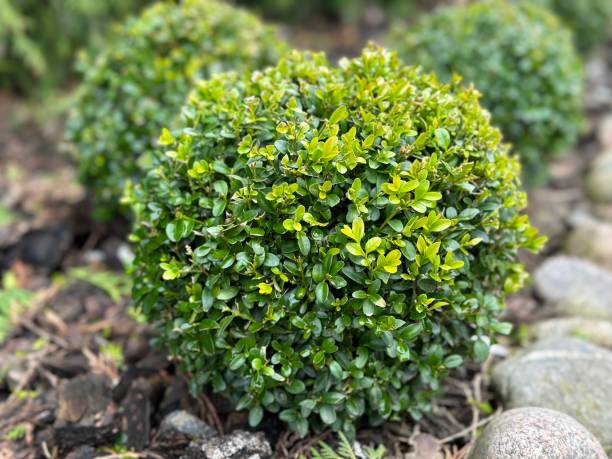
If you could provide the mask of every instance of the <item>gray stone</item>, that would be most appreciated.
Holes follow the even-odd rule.
[[[65,459],[94,459],[96,456],[96,451],[93,447],[86,445],[77,448],[68,454]]]
[[[602,117],[597,129],[597,134],[598,140],[602,147],[607,148],[612,148],[612,113],[609,113]]]
[[[492,385],[501,398],[505,407],[512,408],[534,406],[552,409],[563,412],[573,417],[590,430],[606,448],[612,447],[612,352],[576,338],[554,338],[538,342],[524,352],[508,359],[495,366],[492,373]]]
[[[217,434],[216,430],[200,419],[187,411],[181,410],[176,410],[167,415],[162,421],[160,428],[160,435],[171,435],[174,433],[180,433],[192,439],[204,439],[218,435]]]
[[[534,190],[529,196],[529,203],[527,212],[534,226],[543,234],[549,237],[549,245],[558,246],[564,235],[567,230],[566,221],[574,204],[580,197],[578,192],[571,190],[559,190],[544,188]]]
[[[91,373],[78,377],[74,378],[60,385],[58,392],[58,407],[57,414],[58,420],[62,423],[79,423],[84,426],[105,425],[110,422],[114,409],[112,401],[112,394],[109,380],[101,375]]]
[[[576,337],[604,347],[612,348],[612,322],[604,320],[579,317],[563,317],[561,318],[554,318],[538,322],[530,326],[529,333],[532,339],[539,340],[550,338],[571,337]]]
[[[594,436],[583,426],[570,416],[557,411],[534,407],[528,407],[510,410],[500,415],[490,422],[476,442],[468,457],[472,459],[603,459],[607,457],[602,447]]]
[[[565,253],[589,260],[607,269],[612,269],[612,228],[612,224],[607,222],[597,220],[590,215],[581,212],[577,215],[572,215],[571,222],[573,227],[567,238],[564,248]]]
[[[213,437],[206,440],[192,443],[189,448],[193,451],[188,452],[187,457],[201,457],[207,459],[266,459],[272,457],[272,450],[270,444],[265,438],[264,434],[260,432],[249,432],[241,430],[236,430],[230,434],[219,437]]]
[[[591,209],[595,217],[605,222],[612,223],[612,203],[610,204],[596,204],[591,206]]]
[[[582,155],[577,151],[571,151],[556,157],[549,164],[549,183],[554,187],[549,191],[556,191],[562,193],[568,193],[580,192],[580,186],[585,167],[585,163]],[[531,201],[531,196],[534,190],[530,194],[529,198]]]
[[[555,256],[548,259],[536,269],[533,276],[536,293],[551,306],[558,315],[579,316],[612,320],[612,273],[588,261],[568,256]]]
[[[609,109],[612,104],[612,90],[609,86],[608,75],[608,66],[606,60],[602,56],[598,56],[591,59],[585,63],[585,77],[587,84],[588,91],[585,91],[584,98],[584,105],[587,110],[592,110],[597,111]]]
[[[589,173],[586,179],[586,186],[589,197],[595,201],[601,203],[612,203],[612,150],[610,149],[602,153],[594,160]]]

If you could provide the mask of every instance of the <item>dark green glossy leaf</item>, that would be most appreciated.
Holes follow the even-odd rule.
[[[336,412],[334,407],[329,405],[324,405],[320,407],[319,412],[321,419],[323,423],[329,425],[333,424],[336,420]]]
[[[229,300],[233,298],[239,293],[239,289],[236,287],[228,287],[230,288],[221,289],[216,295],[217,300],[225,301]]]
[[[264,414],[263,409],[261,406],[256,406],[249,411],[249,426],[254,427],[258,426],[262,419]]]

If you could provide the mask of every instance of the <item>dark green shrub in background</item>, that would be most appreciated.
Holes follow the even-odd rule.
[[[493,123],[501,128],[507,141],[512,142],[523,160],[525,180],[531,185],[540,183],[546,178],[546,159],[571,147],[580,133],[582,124],[581,104],[582,82],[581,64],[572,44],[571,35],[552,14],[540,7],[525,4],[520,8],[505,1],[483,1],[462,7],[446,7],[423,19],[412,29],[397,27],[386,40],[390,46],[399,50],[400,56],[408,63],[420,64],[426,69],[435,70],[441,78],[448,81],[453,73],[461,74],[467,83],[473,83],[483,95],[483,105],[493,113]]]
[[[114,20],[120,19],[144,5],[147,0],[0,0],[0,87],[18,90],[25,93],[48,90],[61,85],[74,74],[74,59],[77,51],[85,46],[97,44],[104,38]]]
[[[519,210],[525,206],[525,195],[517,189],[518,164],[507,152],[473,90],[441,84],[415,67],[402,67],[395,55],[371,46],[359,57],[332,68],[322,55],[294,52],[273,68],[247,76],[221,75],[200,84],[184,111],[183,129],[162,133],[153,168],[130,197],[136,214],[134,289],[135,302],[159,329],[163,342],[191,375],[194,391],[209,385],[228,396],[241,409],[248,409],[251,423],[257,425],[266,411],[274,412],[300,434],[327,426],[352,432],[354,422],[364,417],[374,424],[409,412],[418,417],[450,368],[460,366],[466,358],[486,358],[492,332],[508,332],[508,324],[497,322],[504,293],[518,288],[525,274],[515,259],[518,248],[536,249],[542,242]]]
[[[252,69],[275,63],[284,47],[272,29],[263,25],[251,14],[228,5],[210,0],[185,0],[177,4],[170,2],[160,2],[147,9],[141,17],[128,20],[111,46],[102,53],[83,62],[84,79],[76,106],[68,123],[68,140],[72,143],[79,161],[80,175],[83,182],[94,191],[100,216],[111,216],[115,210],[126,180],[138,176],[138,160],[152,147],[161,127],[169,125],[181,107],[195,80],[229,69]]]
[[[535,3],[547,7],[557,14],[574,32],[576,45],[581,52],[585,54],[590,52],[612,35],[612,1],[608,0],[522,0]]]

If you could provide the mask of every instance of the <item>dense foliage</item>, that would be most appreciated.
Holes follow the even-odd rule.
[[[542,8],[525,3],[520,7],[504,1],[485,0],[462,7],[441,8],[435,13],[426,17],[410,29],[399,27],[394,30],[388,40],[389,45],[399,50],[401,57],[409,63],[417,63],[430,70],[435,70],[442,79],[449,80],[454,72],[462,75],[467,82],[473,83],[483,95],[483,104],[493,113],[493,123],[501,128],[506,139],[514,144],[515,148],[522,156],[526,181],[530,184],[541,183],[546,176],[546,158],[552,154],[562,152],[572,146],[580,132],[582,123],[581,107],[582,77],[581,65],[572,43],[571,35],[552,14]]]
[[[112,215],[127,179],[139,176],[139,161],[146,161],[146,154],[162,126],[169,125],[179,110],[196,79],[205,78],[222,70],[256,68],[275,63],[284,47],[272,29],[262,25],[255,17],[244,11],[212,0],[184,0],[178,4],[171,2],[160,2],[150,7],[138,18],[131,18],[118,33],[118,39],[101,54],[85,60],[82,65],[85,74],[76,108],[68,124],[68,136],[78,156],[81,180],[94,191],[98,204],[98,212],[101,217]]]
[[[491,126],[474,90],[444,84],[412,67],[401,67],[396,55],[371,46],[361,56],[332,68],[322,55],[293,52],[273,68],[247,76],[221,75],[200,84],[184,111],[183,129],[163,132],[153,168],[131,195],[136,217],[134,299],[146,316],[159,327],[162,340],[190,373],[195,391],[207,385],[227,395],[241,409],[248,409],[251,424],[259,424],[265,410],[276,413],[300,434],[326,425],[351,432],[355,421],[366,416],[373,424],[409,412],[417,418],[449,369],[462,365],[465,358],[486,358],[491,333],[508,331],[508,325],[497,321],[504,292],[516,289],[523,279],[522,266],[514,260],[518,248],[536,249],[542,241],[519,211],[525,204],[525,195],[517,189],[518,164],[501,144],[499,131]]]
[[[147,0],[0,0],[0,86],[7,87],[25,92],[29,92],[36,88],[49,89],[64,83],[73,73],[74,69],[73,61],[77,51],[85,46],[99,43],[108,31],[113,21],[121,18],[145,4]]]
[[[612,1],[608,0],[522,0],[533,2],[549,8],[559,16],[574,32],[576,45],[582,53],[587,53],[591,51],[599,45],[607,38],[611,35],[612,17]]]

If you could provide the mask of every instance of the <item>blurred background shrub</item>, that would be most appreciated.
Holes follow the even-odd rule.
[[[163,126],[169,126],[179,111],[196,80],[207,78],[220,71],[253,69],[275,64],[285,47],[273,28],[263,25],[254,15],[230,5],[212,0],[184,0],[178,4],[171,2],[159,2],[150,7],[139,17],[129,19],[118,31],[115,41],[100,53],[93,53],[82,61],[83,81],[67,124],[68,138],[78,159],[81,180],[95,193],[99,217],[105,218],[113,217],[126,180],[139,175],[138,162],[153,145]]]
[[[607,38],[611,35],[610,26],[612,22],[612,0],[525,0],[548,8],[560,17],[564,23],[568,25],[574,32],[576,46],[582,54],[586,54],[592,51]]]
[[[0,0],[0,88],[8,89],[22,94],[31,94],[34,89],[47,90],[61,86],[75,76],[74,61],[78,50],[103,43],[109,39],[109,32],[114,22],[121,20],[130,14],[136,14],[152,0]],[[379,17],[381,13],[388,17],[411,17],[421,6],[437,4],[441,0],[313,0],[309,1],[287,0],[226,0],[231,3],[245,6],[274,20],[291,23],[304,22],[311,24],[319,22],[337,22],[356,24],[363,21],[365,16]],[[169,4],[177,2],[173,0],[168,0]]]
[[[74,74],[74,59],[78,50],[88,45],[102,42],[113,21],[122,18],[146,4],[147,0],[0,0],[0,87],[7,88],[23,93],[29,93],[35,88],[42,90],[53,88],[63,83]]]
[[[51,89],[63,84],[74,75],[74,60],[77,50],[109,40],[108,32],[114,22],[138,11],[152,0],[0,0],[0,87],[16,90],[21,93],[31,93],[34,88]],[[425,11],[444,3],[470,3],[469,1],[455,2],[447,0],[227,0],[227,2],[245,6],[272,20],[289,23],[295,26],[324,24],[338,24],[369,27],[383,27],[389,22],[389,18],[403,18],[411,22]],[[561,17],[564,22],[574,30],[576,43],[581,52],[586,53],[591,51],[609,35],[612,16],[612,0],[515,0],[547,7]],[[364,42],[363,36],[371,37],[367,30],[361,29],[355,32],[361,36],[360,45]]]
[[[461,75],[467,83],[473,83],[482,94],[483,104],[491,111],[494,123],[502,129],[506,140],[514,144],[515,150],[522,156],[525,181],[530,185],[542,183],[546,177],[546,159],[553,154],[561,152],[571,147],[580,133],[582,124],[582,65],[572,43],[572,35],[553,14],[541,7],[525,3],[515,5],[501,0],[484,0],[467,6],[445,7],[425,17],[414,27],[397,26],[386,41],[390,46],[398,49],[404,60],[436,72],[439,77],[448,81],[454,73]]]

